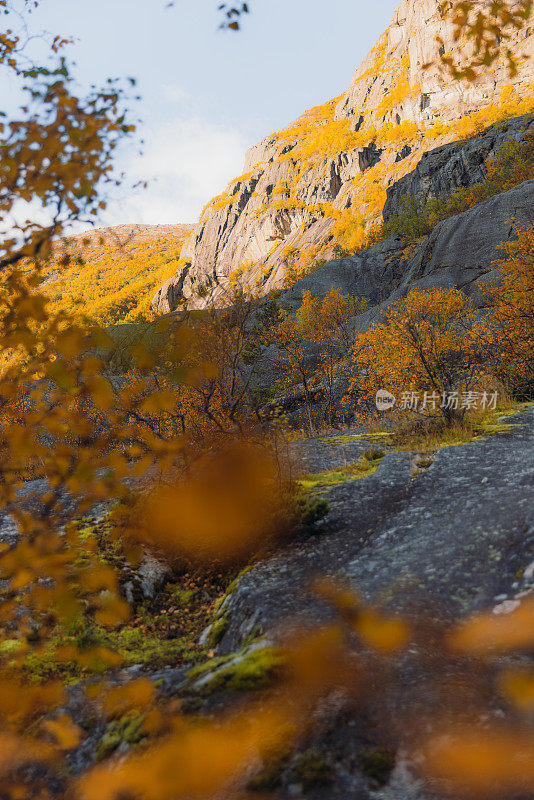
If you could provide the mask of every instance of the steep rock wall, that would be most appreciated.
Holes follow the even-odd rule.
[[[498,245],[516,237],[516,226],[522,227],[534,224],[534,180],[528,180],[475,206],[442,221],[413,249],[397,234],[355,255],[329,261],[296,283],[278,299],[279,304],[291,313],[301,305],[303,292],[309,290],[314,297],[323,297],[333,285],[343,292],[368,299],[369,308],[360,318],[364,326],[378,315],[381,309],[407,293],[414,287],[425,288],[445,287],[451,283],[478,297],[483,284],[496,277],[494,261],[503,257]],[[480,136],[463,143],[453,143],[428,152],[416,168],[391,187],[384,212],[385,216],[394,211],[397,202],[405,193],[423,201],[430,195],[477,183],[484,178],[484,165],[506,140],[520,140],[534,131],[534,115],[526,115],[491,127]]]
[[[520,67],[512,79],[503,57],[472,83],[454,81],[440,70],[437,35],[442,37],[446,52],[460,59],[450,25],[442,17],[438,0],[404,0],[382,36],[355,74],[350,86],[342,96],[311,110],[286,129],[263,140],[246,154],[245,174],[230,183],[225,192],[209,203],[182,251],[179,271],[154,295],[153,308],[162,314],[183,304],[198,309],[213,303],[224,303],[230,287],[240,280],[247,288],[264,294],[312,271],[325,259],[356,252],[364,241],[368,226],[380,219],[388,188],[414,168],[425,152],[452,141],[472,136],[493,122],[533,110],[534,61],[521,57],[534,54],[532,26],[517,32],[511,47]]]

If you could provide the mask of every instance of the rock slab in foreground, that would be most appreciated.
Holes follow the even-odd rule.
[[[329,615],[308,590],[310,581],[317,575],[339,576],[370,601],[407,613],[432,608],[435,617],[453,621],[471,612],[503,602],[527,586],[534,557],[534,406],[510,417],[510,431],[462,445],[440,449],[431,467],[412,478],[411,454],[402,452],[387,453],[374,476],[332,487],[327,494],[332,508],[320,535],[271,558],[243,576],[229,602],[230,622],[221,646],[223,650],[237,649],[252,631],[271,632],[281,626],[323,620]],[[322,438],[305,442],[306,455],[315,470],[332,468],[332,445]],[[355,461],[368,444],[360,439],[338,446],[338,461]],[[524,573],[523,583],[516,577]]]

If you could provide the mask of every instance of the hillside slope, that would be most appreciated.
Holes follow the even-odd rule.
[[[384,34],[354,75],[352,83],[343,95],[311,110],[286,129],[263,140],[246,154],[245,174],[231,182],[225,191],[208,204],[182,251],[178,270],[155,295],[152,308],[160,314],[175,309],[184,297],[190,307],[204,307],[214,302],[222,302],[229,286],[242,274],[248,285],[264,292],[290,284],[335,255],[352,255],[365,241],[367,228],[380,218],[388,187],[415,167],[423,153],[446,143],[476,135],[493,122],[526,113],[534,109],[532,59],[520,59],[534,52],[531,26],[515,34],[512,50],[520,65],[517,74],[510,79],[504,57],[472,83],[454,81],[440,72],[437,33],[443,38],[445,51],[460,60],[450,25],[442,19],[438,0],[404,0]]]
[[[119,322],[142,320],[150,314],[150,301],[156,288],[176,270],[180,251],[185,239],[191,233],[191,225],[124,225],[96,230],[67,237],[58,243],[56,261],[48,273],[43,289],[44,293],[51,297],[52,307],[70,312],[79,310],[104,326]]]

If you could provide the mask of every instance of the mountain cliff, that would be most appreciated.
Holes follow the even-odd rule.
[[[491,123],[534,110],[534,69],[532,61],[534,27],[530,24],[515,33],[511,48],[519,69],[511,78],[504,55],[473,82],[453,80],[441,67],[440,54],[450,55],[459,64],[462,41],[455,43],[451,24],[443,18],[438,0],[404,0],[376,45],[357,70],[346,93],[307,112],[286,129],[263,140],[246,154],[244,173],[206,206],[198,223],[184,245],[175,274],[157,291],[151,307],[161,314],[185,304],[192,309],[223,302],[226,292],[238,280],[262,294],[291,285],[333,257],[355,254],[365,243],[370,226],[380,220],[388,188],[414,169],[424,153],[450,142],[478,135]]]

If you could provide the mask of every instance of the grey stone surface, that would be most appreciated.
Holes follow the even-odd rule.
[[[415,169],[394,183],[387,191],[387,198],[383,211],[384,220],[388,220],[397,213],[401,198],[405,195],[409,195],[421,203],[432,197],[447,195],[459,187],[468,187],[483,181],[486,176],[488,162],[506,142],[512,140],[521,141],[526,134],[534,130],[534,115],[528,115],[492,125],[481,135],[466,141],[448,143],[433,150],[423,153]]]
[[[302,304],[302,292],[310,291],[313,296],[323,297],[333,286],[353,296],[366,298],[371,306],[384,301],[401,281],[406,267],[402,260],[403,245],[398,237],[390,237],[389,239],[356,256],[333,260],[329,262],[298,282],[289,290],[283,293],[279,301],[280,306],[289,311],[294,311]]]
[[[475,282],[482,277],[485,282],[496,276],[494,261],[505,256],[498,246],[516,237],[516,226],[522,227],[534,223],[534,181],[527,181],[505,193],[498,195],[463,213],[439,223],[420,247],[408,266],[398,289],[389,297],[390,301],[414,287],[431,288],[453,284],[470,294],[476,289]]]
[[[515,237],[515,227],[534,224],[534,181],[527,181],[505,193],[498,195],[463,213],[440,222],[418,247],[412,258],[406,258],[403,253],[405,244],[395,235],[357,256],[329,262],[309,276],[298,282],[280,298],[280,305],[292,312],[302,303],[302,292],[308,290],[315,296],[323,296],[333,285],[343,291],[369,300],[369,309],[355,320],[357,327],[364,328],[383,308],[415,287],[425,289],[455,285],[469,294],[479,294],[483,284],[497,277],[494,261],[504,256],[498,245]]]
[[[479,610],[492,609],[495,614],[506,614],[518,607],[520,599],[534,592],[534,406],[508,418],[509,431],[438,451],[431,466],[415,474],[413,454],[388,450],[375,475],[327,489],[331,510],[317,535],[301,541],[256,566],[238,580],[237,588],[224,602],[230,623],[219,650],[230,653],[240,648],[251,633],[263,633],[268,644],[284,637],[289,632],[330,621],[334,613],[317,599],[310,588],[316,576],[328,576],[350,585],[360,596],[391,613],[399,612],[417,625],[432,624],[434,632]],[[357,705],[344,693],[329,695],[314,714],[314,724],[304,746],[314,748],[332,764],[332,782],[327,786],[303,791],[291,772],[296,756],[289,763],[274,796],[281,799],[299,796],[328,800],[436,800],[433,791],[419,776],[410,745],[414,718],[432,732],[432,713],[444,716],[443,682],[457,686],[466,681],[466,665],[439,649],[438,640],[416,640],[386,667],[375,664],[375,672],[366,673],[366,685],[359,687]],[[349,431],[337,442],[331,437],[318,437],[295,442],[292,452],[304,472],[316,472],[355,461],[370,444],[360,429]],[[482,712],[477,704],[476,684],[488,687],[495,681],[478,663],[472,686],[458,698],[448,694],[447,711],[453,707],[470,722],[475,718],[502,720],[506,714],[497,698],[486,693]],[[395,752],[394,768],[382,787],[374,783],[364,771],[359,754],[375,747],[383,751],[390,742]]]
[[[498,99],[502,90],[510,81],[504,62],[500,59],[494,63],[495,68],[482,72],[474,82],[456,80],[442,69],[438,55],[439,45],[435,38],[441,37],[446,52],[457,62],[459,43],[455,40],[451,20],[443,17],[438,0],[403,0],[392,16],[388,28],[378,41],[378,48],[383,48],[384,69],[376,70],[376,49],[369,54],[356,71],[351,84],[338,103],[337,112],[339,116],[345,115],[352,120],[356,130],[363,116],[366,124],[370,118],[377,127],[388,122],[393,125],[422,118],[432,122],[438,109],[440,120],[445,123],[457,118],[458,109],[478,110],[493,99]],[[407,57],[408,79],[410,86],[418,85],[418,93],[404,100],[398,105],[383,103],[384,98],[391,91],[392,65],[399,57]],[[513,34],[513,46],[518,55],[529,52],[532,46],[531,28]],[[524,71],[519,82],[532,80],[532,65],[527,62],[521,67]]]
[[[499,58],[473,82],[457,81],[441,70],[436,35],[440,35],[449,54],[457,61],[459,54],[450,23],[443,18],[438,0],[403,0],[382,37],[355,72],[354,79],[337,104],[332,120],[347,121],[362,138],[334,155],[326,148],[319,158],[310,160],[299,153],[298,140],[271,134],[248,152],[243,175],[231,182],[221,196],[209,203],[181,253],[183,261],[177,273],[154,295],[153,307],[159,314],[175,310],[182,301],[194,309],[226,301],[230,273],[241,269],[251,286],[265,294],[282,286],[289,266],[287,252],[317,250],[319,257],[331,258],[334,254],[331,229],[336,217],[324,209],[332,206],[335,212],[360,214],[370,222],[380,217],[362,201],[360,175],[377,166],[377,189],[386,189],[415,167],[425,151],[454,140],[459,134],[445,126],[499,101],[503,88],[512,84],[519,98],[529,94],[534,72],[532,54],[534,39],[530,25],[513,32],[510,43],[518,62],[517,74],[510,77],[505,58]],[[482,162],[506,136],[493,129],[483,141],[470,143],[461,156],[446,149],[421,165],[416,179],[421,190],[442,191],[480,179],[484,170]],[[407,134],[391,144],[376,141],[376,132],[387,126],[392,129],[405,122],[429,126],[438,121],[446,127],[436,139]],[[280,201],[285,183],[291,190],[286,207]],[[393,188],[388,209],[394,209],[398,191]],[[425,170],[439,166],[439,177],[430,177]],[[407,90],[404,99],[393,99],[404,86]],[[409,184],[403,184],[400,191],[404,193]]]
[[[322,533],[258,565],[241,580],[229,603],[230,625],[223,641],[223,649],[234,650],[257,625],[267,633],[280,626],[324,619],[329,615],[309,591],[310,580],[317,575],[337,576],[350,581],[351,585],[369,600],[410,614],[432,607],[434,614],[445,620],[456,619],[475,610],[490,607],[496,598],[512,597],[521,588],[514,577],[534,561],[534,407],[510,417],[511,431],[462,445],[440,449],[431,468],[412,478],[412,461],[409,453],[387,453],[375,475],[328,489],[331,512],[323,524]],[[311,469],[318,471],[344,461],[354,461],[368,444],[358,438],[332,454],[333,445],[321,440],[308,440],[303,462]]]

